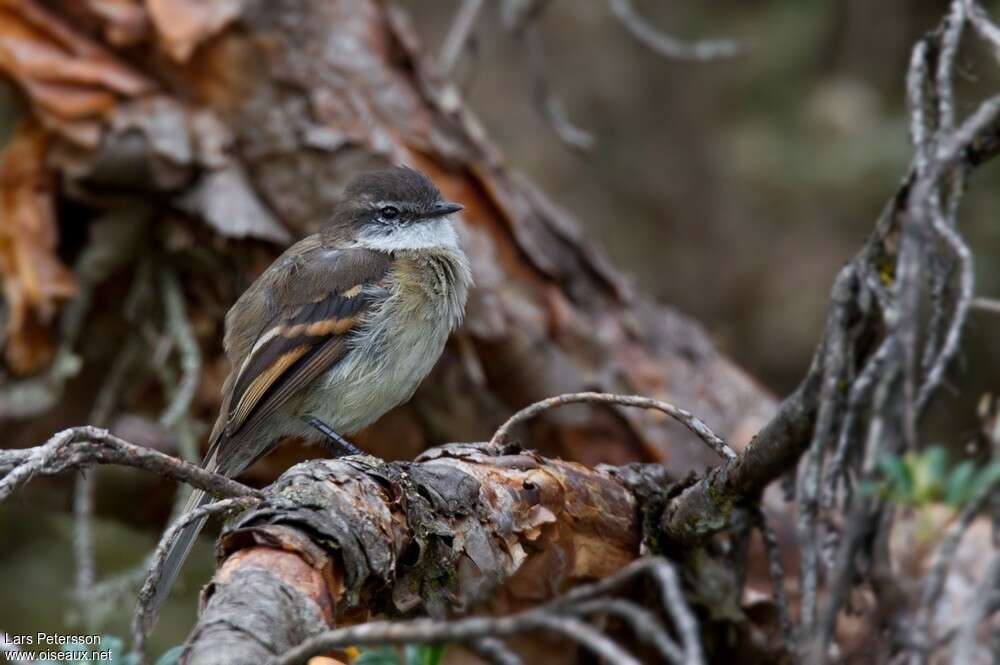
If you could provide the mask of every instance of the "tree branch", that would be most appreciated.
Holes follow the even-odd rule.
[[[207,471],[197,466],[148,448],[137,446],[112,435],[106,430],[91,426],[82,426],[65,430],[54,435],[44,444],[28,449],[0,450],[0,502],[37,475],[54,475],[70,470],[83,469],[98,465],[114,464],[143,469],[161,476],[184,482],[216,496],[229,497],[259,495],[257,491],[238,482]]]

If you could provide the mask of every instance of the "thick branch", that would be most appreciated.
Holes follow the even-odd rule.
[[[442,616],[458,612],[511,609],[538,604],[586,580],[605,578],[620,572],[639,556],[646,505],[610,470],[595,470],[525,452],[505,453],[489,446],[453,444],[431,450],[415,463],[387,463],[366,456],[312,461],[291,468],[270,489],[266,500],[227,526],[220,540],[221,565],[205,593],[203,613],[190,638],[187,663],[260,663],[309,637],[341,623],[362,620],[373,614]],[[684,641],[680,647],[665,633],[654,643],[665,654],[700,652],[693,615],[678,609],[673,620]],[[533,614],[493,633],[462,629],[461,641],[543,628],[560,631],[552,614]],[[334,634],[294,652],[302,656],[349,641],[369,642],[365,635],[382,635],[379,623]],[[667,580],[664,602],[675,609],[684,602]],[[634,617],[640,614],[612,605],[604,610]],[[412,639],[410,624],[400,624],[397,634]],[[564,600],[581,601],[591,597],[579,592]],[[591,591],[605,593],[621,581]],[[571,621],[563,609],[558,622]],[[431,624],[411,624],[419,632]],[[292,656],[281,662],[300,662]]]

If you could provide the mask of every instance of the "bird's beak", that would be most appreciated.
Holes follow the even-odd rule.
[[[429,211],[424,216],[425,219],[437,218],[449,215],[463,210],[465,208],[461,204],[450,202],[439,202]]]

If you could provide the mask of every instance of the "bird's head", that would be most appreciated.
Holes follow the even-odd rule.
[[[360,174],[349,184],[329,229],[340,238],[370,249],[386,252],[429,249],[455,246],[457,241],[449,215],[462,211],[463,205],[445,201],[429,177],[417,170],[405,166]]]

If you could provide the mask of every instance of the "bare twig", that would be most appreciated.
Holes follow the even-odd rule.
[[[716,453],[725,459],[735,459],[737,455],[722,438],[715,434],[705,423],[689,412],[658,400],[640,396],[629,396],[590,392],[565,394],[539,401],[517,412],[498,428],[489,443],[496,446],[503,445],[512,428],[548,410],[565,404],[578,403],[598,403],[637,407],[660,411],[677,420],[697,436]]]
[[[559,139],[572,148],[582,151],[587,151],[593,147],[594,139],[591,133],[579,127],[570,120],[562,101],[554,91],[551,83],[547,57],[536,20],[523,23],[517,34],[525,45],[530,65],[530,70],[533,82],[533,93],[536,105],[544,118]]]
[[[160,417],[160,423],[167,428],[174,428],[188,411],[198,385],[202,362],[200,349],[195,338],[186,314],[183,296],[179,282],[173,272],[166,270],[161,275],[162,294],[166,317],[166,327],[176,343],[180,359],[182,375],[168,406]]]
[[[469,649],[479,657],[491,665],[524,665],[522,659],[505,645],[501,640],[491,637],[486,637],[478,640],[473,640],[466,645]]]
[[[936,388],[942,381],[946,369],[958,350],[962,332],[973,297],[974,285],[974,273],[972,253],[959,233],[938,216],[934,216],[933,228],[942,237],[952,250],[959,262],[959,287],[957,298],[947,332],[937,356],[928,371],[918,397],[917,410],[924,411]]]
[[[1000,61],[1000,28],[990,18],[988,14],[979,4],[976,0],[964,0],[965,9],[968,17],[974,28],[980,36],[992,46],[994,52],[994,56]]]
[[[609,0],[609,6],[613,14],[634,39],[662,56],[670,59],[703,61],[712,61],[734,57],[740,53],[740,47],[736,42],[729,40],[703,40],[691,42],[685,42],[660,31],[644,20],[635,10],[630,0]]]
[[[95,480],[92,474],[84,472],[77,478],[74,488],[73,509],[74,526],[73,533],[73,547],[76,566],[75,593],[78,601],[85,599],[88,593],[93,586],[96,575],[96,567],[93,549],[93,540],[92,527],[95,486]]]
[[[779,626],[785,647],[791,652],[794,636],[788,597],[785,587],[785,573],[781,558],[781,553],[776,535],[770,526],[762,509],[757,509],[755,513],[755,521],[763,542],[768,561],[768,571],[773,591],[774,600],[778,615]]]
[[[660,524],[665,538],[682,545],[693,545],[701,542],[727,527],[735,505],[756,499],[766,486],[795,466],[810,440],[817,408],[821,374],[815,366],[794,392],[782,402],[776,414],[754,439],[743,454],[735,459],[710,470],[707,474],[670,501],[663,513]]]
[[[238,482],[157,451],[132,444],[112,435],[106,430],[91,426],[83,426],[64,430],[51,437],[46,443],[29,449],[0,451],[0,473],[4,474],[0,481],[0,501],[5,499],[36,475],[53,475],[74,469],[80,469],[102,464],[114,464],[142,469],[189,484],[213,495],[226,497],[259,495],[257,491]]]
[[[589,585],[577,587],[569,591],[560,599],[554,602],[575,602],[617,589],[639,576],[648,575],[653,578],[659,592],[662,607],[674,621],[675,627],[681,636],[684,650],[689,659],[696,658],[698,662],[703,658],[701,649],[697,619],[686,604],[674,568],[664,560],[657,558],[644,558],[630,564],[614,575]]]
[[[802,583],[800,620],[803,633],[811,632],[815,619],[818,578],[818,559],[816,537],[820,487],[822,476],[822,461],[828,444],[834,436],[835,418],[841,407],[841,387],[847,369],[848,357],[848,324],[857,290],[856,270],[850,265],[842,269],[834,285],[826,326],[825,347],[822,356],[823,379],[820,391],[817,419],[809,449],[804,458],[797,488],[797,498],[799,506],[798,531],[801,550],[800,566]]]
[[[92,529],[93,509],[96,479],[94,474],[84,472],[78,476],[75,486],[73,507],[74,515],[74,550],[77,572],[75,593],[79,603],[87,604],[96,579],[96,571],[92,543]],[[114,360],[102,387],[98,392],[91,414],[91,422],[98,426],[105,426],[109,420],[121,391],[122,385],[134,361],[137,349],[134,337],[130,337],[121,351]],[[95,613],[87,613],[89,619]]]
[[[452,69],[461,54],[485,0],[462,0],[461,4],[457,10],[448,33],[443,43],[438,59],[439,66],[443,74],[447,75]]]
[[[975,297],[970,303],[970,308],[992,313],[1000,314],[1000,300],[982,297]]]
[[[584,615],[599,614],[606,614],[617,617],[632,629],[640,640],[653,646],[660,655],[669,662],[678,663],[684,662],[684,656],[679,646],[672,640],[653,614],[632,602],[620,599],[596,599],[567,605],[565,609],[567,613]]]

